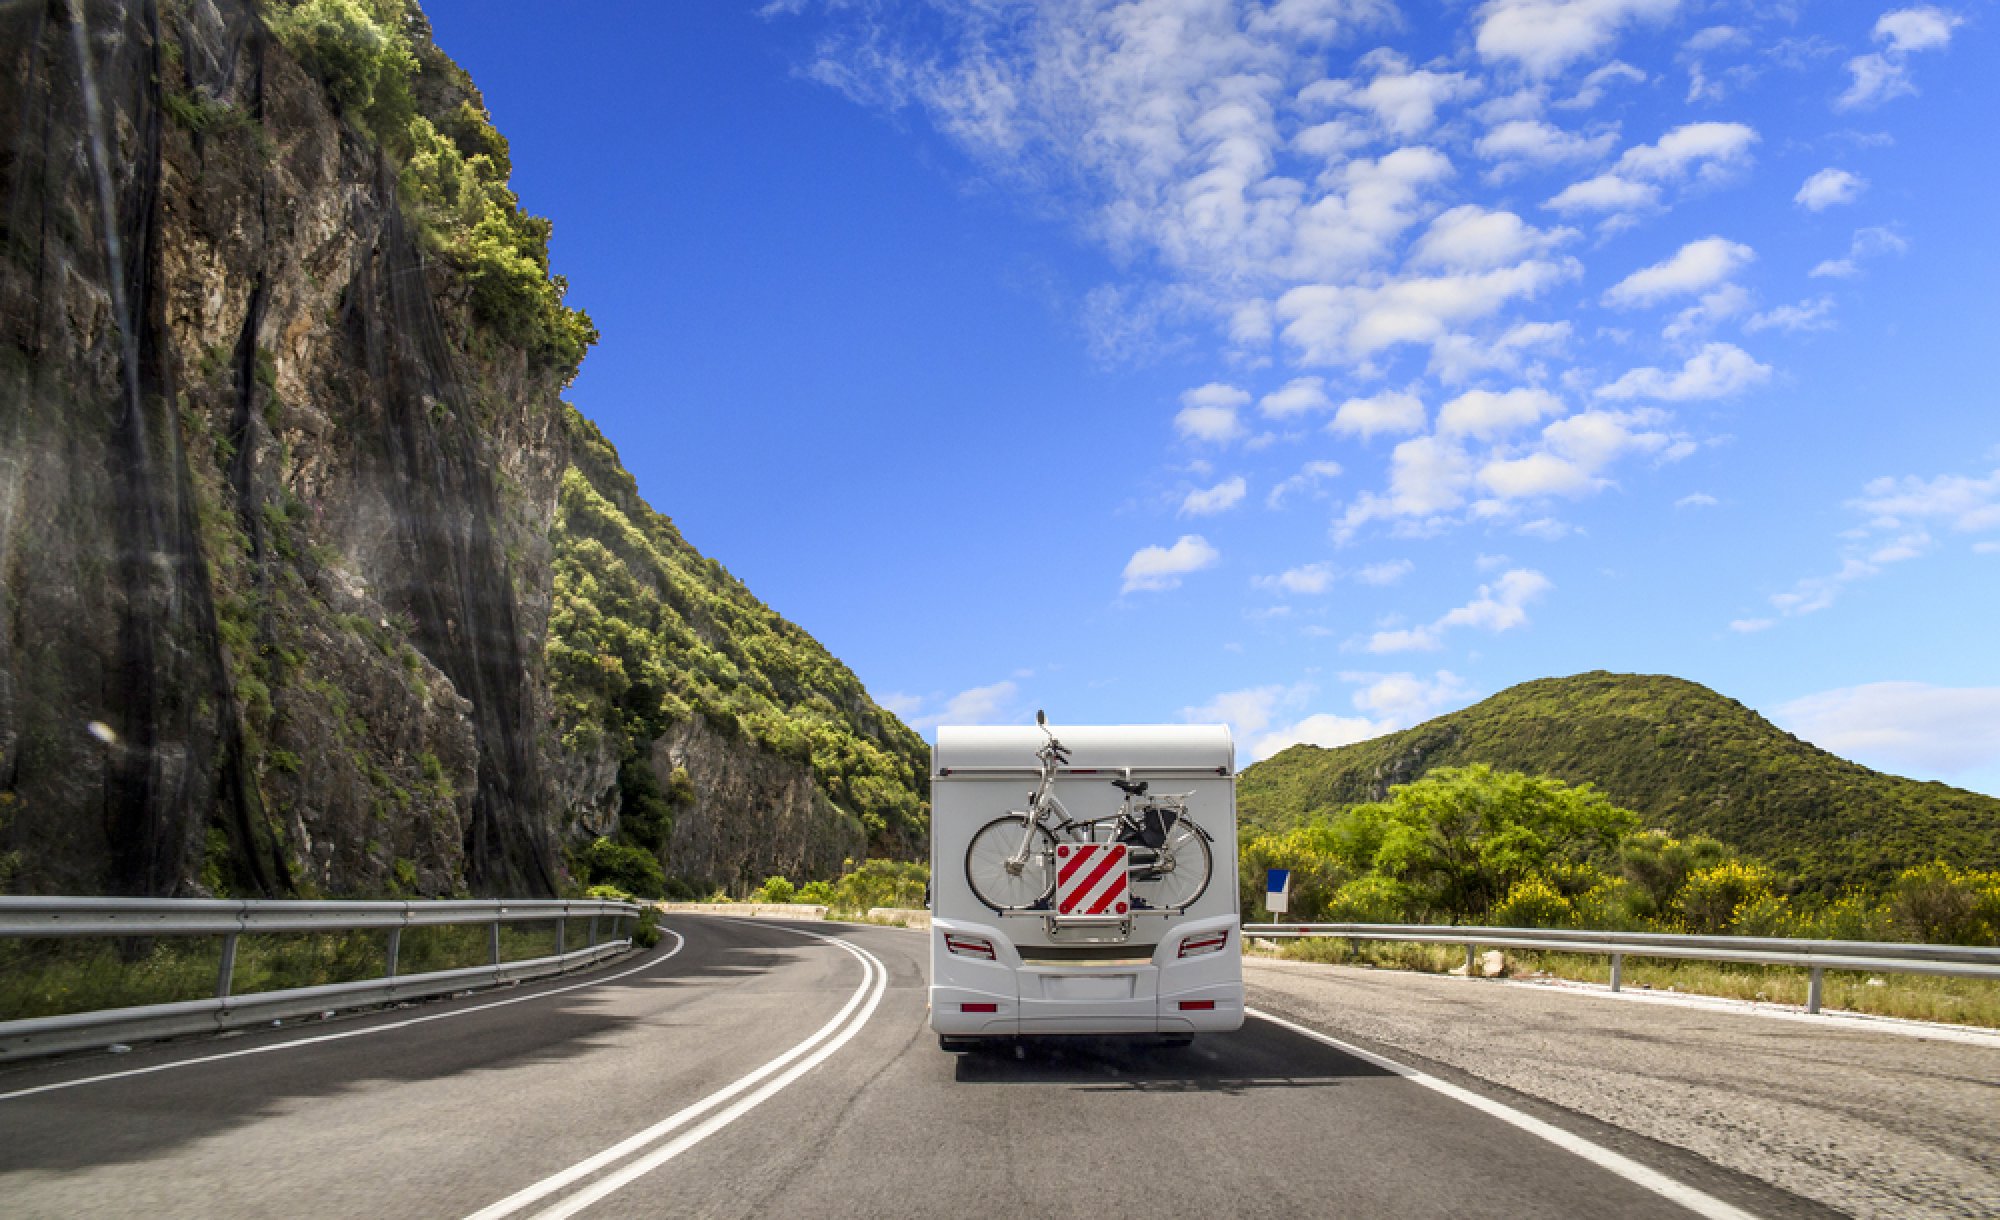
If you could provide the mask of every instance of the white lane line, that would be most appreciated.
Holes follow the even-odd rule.
[[[583,988],[603,985],[649,969],[677,955],[686,946],[685,938],[670,929],[661,928],[664,933],[675,937],[677,943],[672,949],[620,973],[504,1000],[361,1028],[297,1039],[37,1086],[0,1094],[0,1102],[90,1084],[120,1079],[385,1032],[540,999]]]
[[[1753,1215],[1640,1163],[1519,1110],[1299,1024],[1253,1008],[1246,1008],[1246,1014],[1332,1047],[1466,1105],[1579,1156],[1605,1170],[1710,1220],[1755,1220]]]
[[[535,1220],[570,1216],[617,1191],[709,1137],[813,1069],[851,1040],[872,1016],[886,990],[887,970],[873,954],[839,938],[779,924],[765,925],[836,945],[861,961],[864,977],[841,1010],[815,1033],[756,1070],[631,1137],[472,1214],[466,1220],[501,1220],[643,1149],[786,1068],[782,1075],[660,1148],[536,1215]]]

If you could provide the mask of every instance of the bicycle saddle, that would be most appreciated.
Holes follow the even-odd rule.
[[[1140,796],[1145,794],[1148,788],[1148,781],[1111,780],[1112,784],[1132,796]]]

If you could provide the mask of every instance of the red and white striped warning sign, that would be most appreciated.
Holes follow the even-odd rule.
[[[1126,915],[1129,910],[1129,876],[1126,844],[1059,844],[1056,849],[1058,863],[1057,912],[1059,916],[1082,915]]]

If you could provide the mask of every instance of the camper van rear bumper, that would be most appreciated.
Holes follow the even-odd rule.
[[[1184,1033],[1235,1030],[1245,1019],[1239,924],[1235,916],[1181,922],[1168,929],[1150,958],[1097,965],[1025,964],[1010,939],[995,925],[935,919],[932,932],[930,1004],[932,1029],[943,1035],[960,1037],[1053,1034]],[[1185,943],[1221,935],[1224,944],[1185,956]],[[952,944],[964,948],[968,939],[991,946],[993,958],[953,951]]]

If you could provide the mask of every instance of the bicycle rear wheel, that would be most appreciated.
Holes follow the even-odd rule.
[[[1182,910],[1198,901],[1210,883],[1213,866],[1212,853],[1207,840],[1187,816],[1181,816],[1168,830],[1155,865],[1135,870],[1132,885],[1134,895],[1156,910]]]
[[[976,897],[987,906],[999,911],[1027,909],[1046,902],[1055,885],[1054,840],[1046,829],[1023,814],[1012,814],[992,820],[975,833],[967,848],[965,866],[967,879]],[[1027,838],[1027,856],[1015,867],[1015,858]]]

